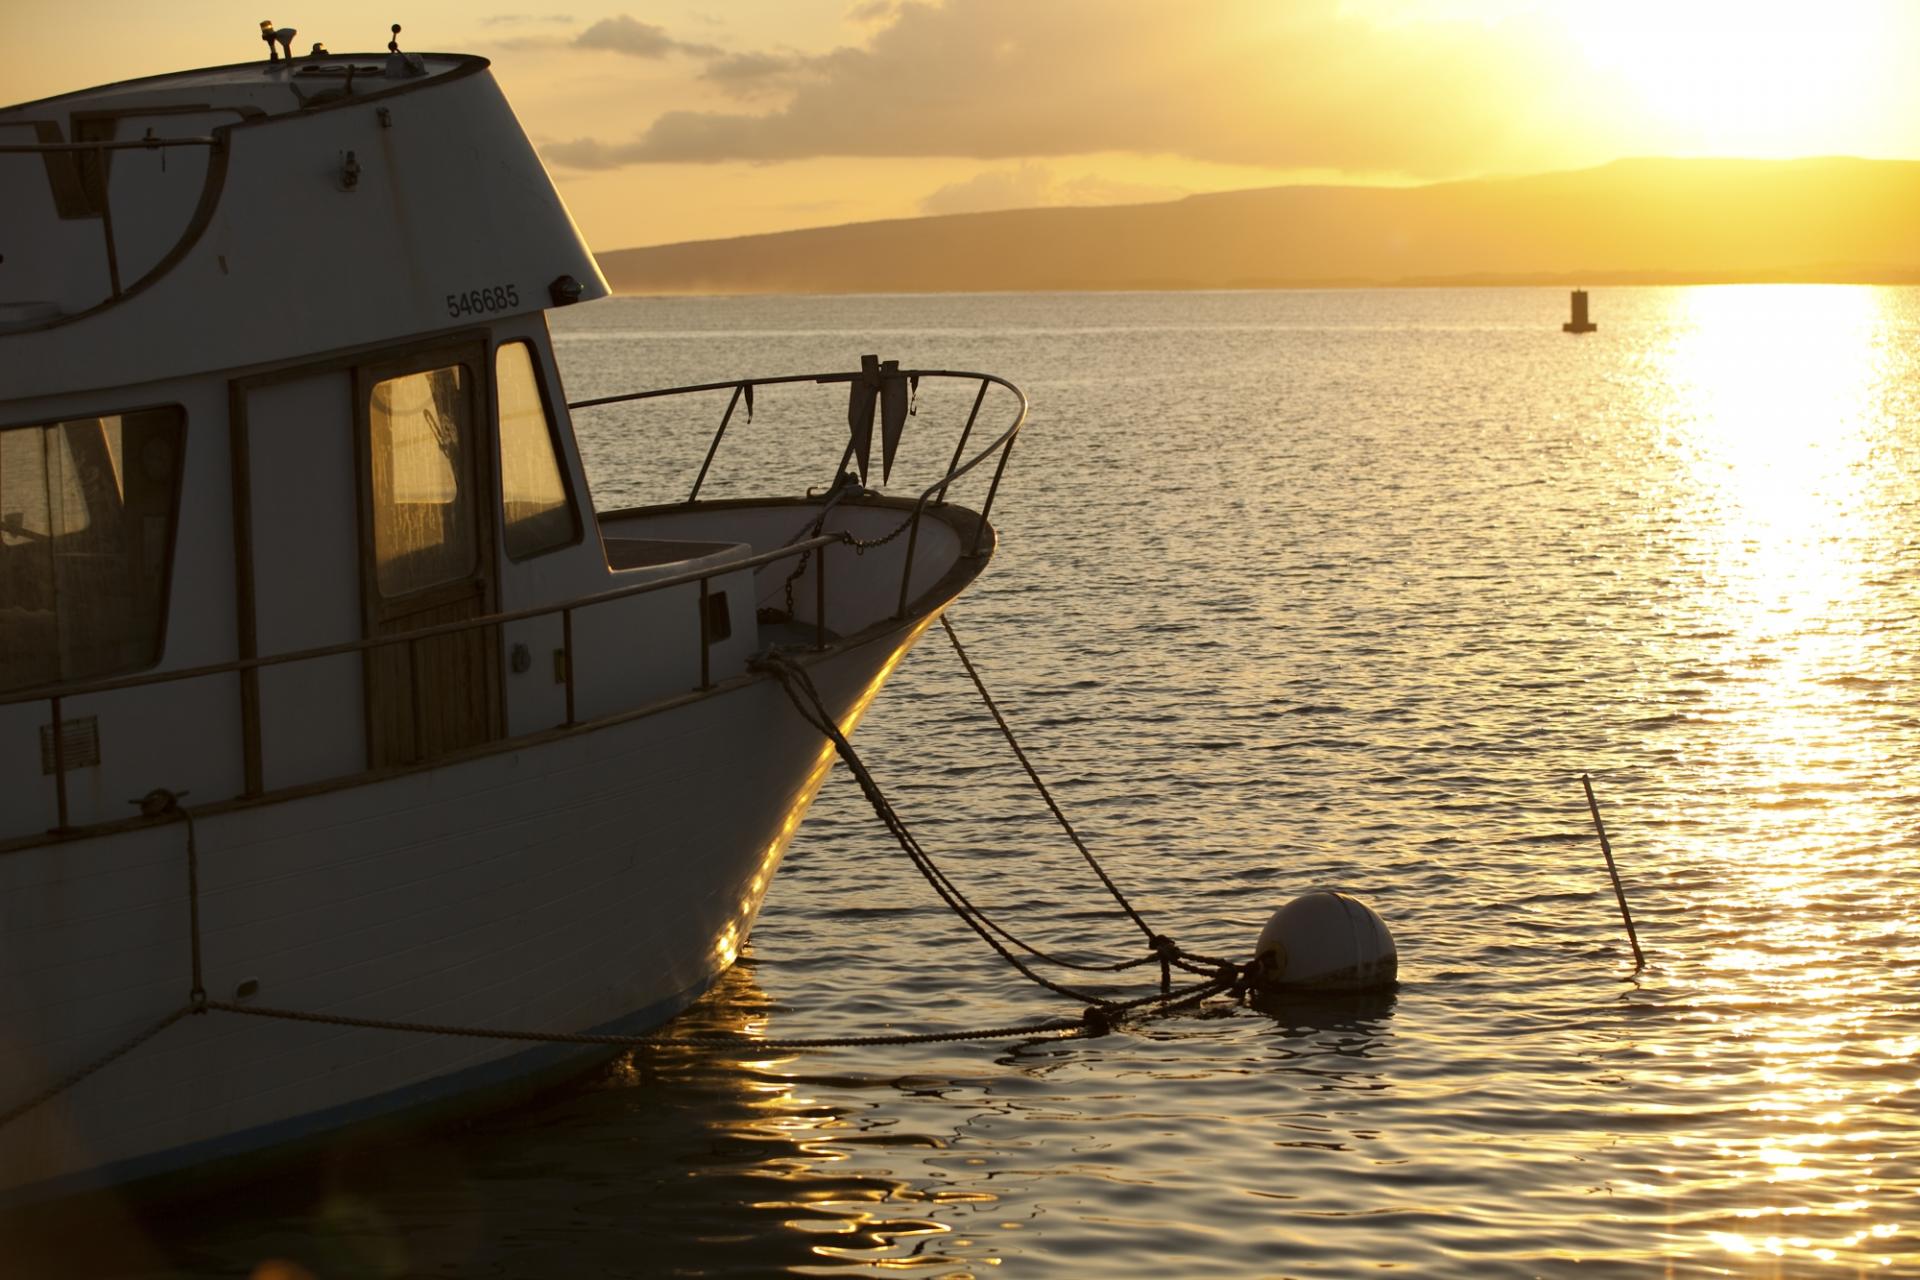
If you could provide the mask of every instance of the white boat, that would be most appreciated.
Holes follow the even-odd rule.
[[[876,406],[888,454],[921,379],[968,379],[931,484],[896,498],[844,483],[823,494],[699,500],[595,514],[544,311],[606,295],[608,288],[482,58],[392,53],[243,64],[131,81],[0,110],[0,966],[0,1204],[15,1206],[332,1138],[362,1123],[479,1100],[589,1065],[608,1047],[460,1037],[249,1015],[267,1008],[351,1019],[563,1033],[640,1033],[682,1011],[733,961],[833,753],[762,659],[776,648],[807,673],[847,732],[916,639],[983,567],[995,541],[986,517],[1026,402],[990,375],[903,371],[868,360],[857,372],[707,386],[721,429],[756,386],[825,382],[837,400],[819,480],[863,457]],[[1007,425],[974,431],[990,390]],[[980,512],[946,501],[963,475]]]

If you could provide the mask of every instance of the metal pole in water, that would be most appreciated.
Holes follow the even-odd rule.
[[[1584,290],[1574,290],[1571,294],[1571,317],[1562,327],[1564,332],[1575,334],[1584,334],[1596,331],[1598,326],[1590,321],[1588,309],[1588,293]]]
[[[1640,946],[1611,849],[1599,811],[1589,776],[1583,772],[1582,780],[1591,814],[1636,960],[1636,972],[1645,967],[1644,955]]]

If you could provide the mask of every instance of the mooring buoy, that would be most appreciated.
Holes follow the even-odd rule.
[[[1313,891],[1296,898],[1275,912],[1263,929],[1256,944],[1253,983],[1267,990],[1363,991],[1391,987],[1397,980],[1397,949],[1388,926],[1374,910],[1350,894],[1332,891]]]

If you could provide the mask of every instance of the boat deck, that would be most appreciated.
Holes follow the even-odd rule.
[[[615,570],[631,570],[698,560],[736,550],[746,553],[747,549],[740,544],[725,542],[607,537],[604,541],[606,557],[609,567]]]

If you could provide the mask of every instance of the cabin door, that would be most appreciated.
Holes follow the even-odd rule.
[[[363,635],[353,373],[338,367],[277,373],[235,384],[233,457],[240,540],[238,549],[241,650],[244,656],[273,655],[356,642]],[[248,704],[248,794],[358,774],[366,765],[361,656],[348,653],[259,668],[242,680]]]
[[[356,371],[357,433],[360,453],[362,602],[366,637],[394,636],[483,616],[495,609],[498,588],[488,461],[483,349],[475,343],[429,350],[406,360],[363,366]],[[502,698],[497,627],[478,627],[370,648],[364,658],[369,760],[374,768],[433,759],[501,736]]]

